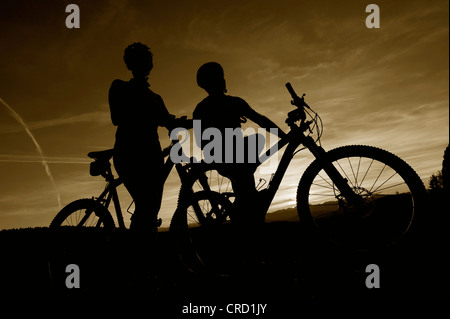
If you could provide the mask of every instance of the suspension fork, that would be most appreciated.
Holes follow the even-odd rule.
[[[348,183],[347,179],[343,177],[332,163],[327,154],[325,150],[314,142],[313,138],[309,136],[305,136],[302,140],[302,144],[307,147],[310,151],[321,164],[322,167],[326,173],[331,179],[336,187],[349,203],[356,206],[362,204],[363,202],[362,198],[354,192]]]

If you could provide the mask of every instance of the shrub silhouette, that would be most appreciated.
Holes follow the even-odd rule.
[[[431,192],[435,193],[436,192],[444,192],[442,191],[448,192],[449,184],[449,172],[448,168],[449,160],[449,147],[448,145],[444,152],[443,160],[442,165],[442,169],[435,173],[430,176],[428,187],[430,191]]]
[[[449,150],[449,146],[448,145],[444,153],[443,165],[441,173],[442,173],[442,186],[445,192],[449,193],[449,167],[448,169],[449,163],[449,158],[450,154]]]
[[[433,192],[438,192],[443,190],[443,178],[442,171],[438,171],[437,173],[432,174],[429,180],[429,184],[428,186],[430,191]]]

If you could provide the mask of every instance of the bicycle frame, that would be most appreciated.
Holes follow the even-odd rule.
[[[124,222],[122,211],[117,191],[117,187],[122,184],[121,178],[114,178],[110,166],[105,175],[101,175],[107,180],[107,184],[104,190],[96,200],[97,201],[108,209],[112,199],[113,201],[118,223],[120,229],[126,229]]]
[[[337,188],[350,204],[357,205],[361,203],[361,198],[353,192],[347,181],[332,164],[327,157],[327,153],[321,146],[316,143],[312,137],[304,134],[305,131],[309,130],[311,122],[306,121],[302,119],[298,126],[294,121],[286,121],[290,127],[290,131],[274,145],[263,153],[259,158],[259,166],[286,146],[286,149],[268,186],[265,190],[265,194],[266,206],[262,208],[267,212],[279,187],[292,159],[295,154],[297,149],[300,145],[304,145],[322,164],[324,170],[332,180]],[[208,184],[206,175],[197,176],[198,170],[193,178],[199,180],[201,185],[206,191],[210,192],[211,190]],[[182,164],[176,164],[178,172],[182,181],[186,171],[182,169]],[[172,165],[169,169],[174,165],[169,156],[166,164]],[[291,113],[298,117],[298,109]],[[214,164],[204,164],[210,167],[214,167]],[[200,165],[198,164],[189,164],[192,165]]]
[[[98,197],[94,199],[98,202],[103,206],[108,209],[112,201],[114,204],[114,208],[116,213],[118,224],[120,229],[126,229],[125,225],[122,211],[117,191],[117,187],[123,183],[120,177],[115,179],[110,166],[108,168],[102,175],[105,179],[107,183],[103,191]],[[168,156],[168,158],[164,164],[164,169],[165,173],[164,177],[164,181],[166,180],[173,167],[176,166],[179,175],[181,180],[186,176],[186,172],[182,168],[182,164],[175,164],[171,159],[169,155],[170,150],[175,143],[166,148],[163,152],[164,157]],[[86,214],[86,218],[90,217]]]
[[[311,136],[304,134],[310,127],[311,122],[303,120],[298,124],[293,121],[287,121],[290,131],[274,145],[263,153],[259,158],[259,166],[286,146],[286,149],[268,186],[264,191],[264,198],[265,206],[261,207],[267,212],[279,187],[293,157],[296,152],[297,148],[301,145],[305,146],[322,164],[324,170],[332,180],[337,188],[350,204],[357,205],[361,202],[361,198],[353,192],[347,181],[332,164],[328,158],[325,150],[319,145],[314,140]],[[214,164],[196,163],[186,164],[193,169],[189,174],[182,164],[175,164],[182,183],[186,181],[191,182],[198,180],[205,191],[212,192],[208,183],[208,179],[201,168],[196,170],[197,165],[202,165],[214,170]],[[170,155],[165,164],[167,176],[174,164],[171,160]],[[298,117],[298,109],[291,113]],[[167,156],[169,152],[170,146],[165,151]]]
[[[297,148],[302,143],[303,139],[303,134],[297,136],[295,130],[291,129],[291,130],[286,136],[281,139],[273,146],[262,155],[259,157],[259,161],[260,165],[266,161],[272,156],[277,153],[283,148],[287,145],[286,149],[271,180],[270,181],[267,188],[268,192],[267,196],[269,196],[268,206],[264,209],[268,209],[279,187],[290,163]]]
[[[286,149],[273,176],[267,188],[269,200],[265,209],[267,211],[280,185],[290,163],[298,146],[303,145],[315,156],[315,158],[320,160],[325,171],[335,184],[337,188],[347,199],[350,203],[356,205],[361,203],[361,198],[353,192],[347,181],[331,163],[328,159],[325,150],[320,146],[316,144],[312,137],[303,134],[309,127],[309,122],[302,121],[299,126],[293,123],[289,124],[291,129],[287,135],[281,139],[273,146],[262,155],[259,159],[260,165],[266,161],[280,150],[287,145]]]

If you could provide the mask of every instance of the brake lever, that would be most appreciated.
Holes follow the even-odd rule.
[[[313,122],[314,121],[302,121],[302,123],[300,125],[301,131],[306,131],[308,129],[311,134],[313,133],[313,132],[310,126]]]

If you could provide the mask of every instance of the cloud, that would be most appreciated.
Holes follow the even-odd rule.
[[[320,62],[314,65],[299,66],[297,65],[282,65],[280,62],[269,59],[258,58],[253,61],[255,71],[248,73],[247,77],[249,81],[256,81],[272,82],[276,80],[284,81],[289,78],[292,81],[299,81],[310,78],[312,76],[317,73],[332,72],[332,69],[336,68],[338,64],[336,61],[324,62]]]

